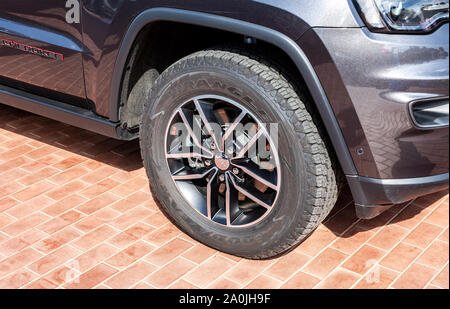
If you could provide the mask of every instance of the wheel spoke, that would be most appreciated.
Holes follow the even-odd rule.
[[[169,159],[184,159],[201,158],[205,158],[210,159],[214,158],[212,156],[208,156],[206,155],[193,152],[189,153],[183,153],[179,152],[181,153],[172,153],[166,154],[166,158]]]
[[[242,120],[247,114],[247,112],[246,111],[242,111],[241,113],[235,120],[231,125],[226,131],[222,139],[222,149],[225,149],[225,145],[226,141],[233,133],[236,128]]]
[[[209,219],[212,219],[215,214],[219,209],[218,201],[218,197],[219,185],[218,185],[216,177],[218,173],[217,169],[215,172],[208,183],[207,188],[207,215]]]
[[[232,162],[232,165],[239,168],[243,171],[248,175],[270,188],[274,190],[278,190],[276,174],[275,172],[271,172],[263,169],[252,161],[246,162],[242,161],[240,162]]]
[[[232,158],[232,160],[244,158],[245,155],[249,150],[259,139],[262,135],[263,135],[264,131],[260,129],[247,143],[241,150],[236,157]]]
[[[266,201],[265,203],[263,195],[260,192],[253,188],[245,185],[238,185],[236,181],[234,180],[233,176],[230,175],[229,179],[230,178],[236,190],[240,192],[253,201],[259,205],[267,209],[271,209],[272,205],[269,205]]]
[[[238,192],[235,188],[230,182],[230,178],[232,181],[232,176],[228,175],[226,177],[226,185],[225,202],[225,206],[226,218],[227,226],[231,226],[234,220],[239,216],[241,212],[239,208]]]
[[[203,147],[199,140],[198,139],[195,135],[193,131],[192,125],[191,123],[186,116],[186,115],[182,108],[181,107],[178,111],[186,127],[190,136],[194,143],[198,148],[202,149],[203,153],[205,153],[209,155],[209,156],[213,156],[213,155],[210,151]]]
[[[186,181],[202,179],[208,175],[211,171],[215,170],[215,168],[210,168],[212,169],[208,169],[206,172],[190,171],[186,171],[185,169],[179,172],[175,175],[172,175],[173,179],[176,181]]]
[[[221,144],[219,144],[219,141],[221,137],[221,129],[218,133],[217,127],[215,131],[211,124],[217,124],[217,120],[214,115],[213,112],[212,108],[212,104],[204,103],[198,100],[194,100],[195,105],[204,124],[207,130],[209,135],[213,138],[215,144],[218,148],[219,151],[224,151],[221,149],[223,149]]]

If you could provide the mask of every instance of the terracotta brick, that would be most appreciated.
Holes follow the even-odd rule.
[[[87,201],[88,200],[76,194],[73,195],[69,196],[61,200],[42,210],[44,213],[50,216],[57,216],[65,212],[70,209],[74,208],[79,205]]]
[[[61,185],[78,178],[85,174],[88,170],[84,168],[79,166],[74,166],[76,167],[71,168],[60,173],[48,179],[52,182],[56,184]]]
[[[107,244],[100,244],[100,245],[90,250],[79,256],[76,260],[78,263],[80,268],[80,272],[84,272],[95,265],[109,258],[117,253],[118,249],[111,246]]]
[[[444,242],[449,243],[449,228],[447,227],[445,231],[440,235],[442,236],[439,236],[439,240],[444,241]]]
[[[206,246],[202,244],[197,244],[197,245],[182,255],[186,258],[198,264],[199,264],[206,260],[215,254],[216,252],[215,250]]]
[[[317,288],[324,289],[333,289],[337,287],[337,288],[342,289],[347,289],[351,287],[360,277],[357,275],[353,273],[343,269],[339,269],[334,272],[327,278],[318,285]]]
[[[18,157],[20,158],[15,158],[15,159],[0,163],[0,172],[4,172],[23,166],[21,165],[26,165],[32,163],[30,162],[34,162],[30,159],[25,157]]]
[[[394,223],[405,228],[411,229],[412,228],[418,224],[425,216],[429,214],[430,210],[429,208],[425,208],[419,207],[413,204],[411,204],[406,208],[396,217],[392,220],[392,223]]]
[[[43,222],[48,220],[49,217],[43,214],[39,213],[35,213],[31,215],[14,222],[14,223],[10,224],[2,229],[2,233],[3,232],[11,236],[15,236],[20,234],[32,228],[37,226]]]
[[[282,284],[282,282],[264,275],[260,275],[246,286],[244,287],[247,289],[256,289],[260,290],[267,289],[275,289],[279,288]]]
[[[227,289],[225,290],[232,289],[239,289],[243,287],[239,284],[235,282],[229,280],[225,278],[220,278],[220,279],[216,281],[209,286],[208,285],[208,289],[223,289],[221,290]]]
[[[207,286],[233,266],[235,263],[223,257],[215,256],[203,263],[198,267],[186,276],[185,275],[185,280],[195,285],[203,288]],[[216,266],[220,265],[220,267]]]
[[[83,250],[87,250],[101,243],[107,239],[113,236],[117,233],[114,229],[107,225],[103,225],[95,230],[83,236],[78,240],[74,242],[74,245],[79,248]]]
[[[14,206],[19,204],[20,202],[16,200],[9,197],[5,197],[0,199],[0,212],[3,212],[13,207]]]
[[[341,235],[349,228],[355,223],[358,221],[354,207],[346,207],[343,209],[337,214],[336,215],[325,222],[324,225],[336,235]]]
[[[32,246],[39,251],[47,254],[54,250],[79,237],[81,233],[69,227],[69,228],[62,230],[50,237],[42,240]]]
[[[439,269],[445,265],[449,260],[449,244],[439,241],[434,241],[431,245],[421,256],[417,261],[418,263],[423,264],[430,267]]]
[[[8,276],[0,281],[0,289],[17,289],[24,286],[25,285],[33,280],[38,276],[26,269],[22,269],[17,272]]]
[[[318,228],[314,233],[295,249],[296,250],[311,256],[314,256],[333,241],[336,239],[336,236],[329,230],[325,228]]]
[[[166,216],[160,212],[158,212],[143,220],[143,222],[155,227],[156,228],[158,228],[168,223],[169,222]]]
[[[109,208],[110,207],[106,207],[98,211],[93,214],[86,217],[75,224],[76,228],[86,233],[104,224],[110,223],[112,221],[120,215],[120,213]]]
[[[372,237],[375,233],[371,230],[367,230],[356,225],[350,229],[341,237],[336,240],[331,246],[331,247],[347,254],[352,254]]]
[[[55,188],[55,185],[45,180],[40,182],[39,182],[28,187],[27,188],[12,195],[12,197],[18,200],[23,202],[27,201],[52,189]]]
[[[154,247],[142,241],[139,241],[122,251],[113,256],[106,261],[108,264],[117,268],[123,268],[133,263],[147,254],[152,251]]]
[[[47,234],[36,229],[32,229],[27,231],[19,236],[12,238],[7,241],[1,243],[0,248],[0,252],[8,256],[12,255],[22,250],[36,242],[48,236]],[[1,239],[1,234],[0,237]]]
[[[6,213],[7,213],[12,216],[19,219],[27,216],[48,206],[54,202],[50,199],[44,196],[38,196],[28,201],[17,206],[7,210]]]
[[[423,249],[429,245],[438,235],[442,230],[442,228],[423,222],[412,231],[404,240],[404,242],[418,247]]]
[[[90,186],[81,192],[80,194],[85,197],[91,199],[110,190],[118,185],[119,183],[111,179],[108,178]]]
[[[57,285],[54,283],[44,278],[39,278],[41,279],[36,280],[25,286],[24,285],[24,289],[53,289],[57,288]]]
[[[447,263],[447,265],[438,275],[432,282],[432,284],[444,289],[449,289],[449,266]]]
[[[28,174],[27,172],[21,169],[13,169],[4,173],[0,173],[0,180],[1,178],[4,183],[9,183],[9,182],[18,180],[20,183],[24,184],[23,182],[19,181],[20,180],[25,176],[29,175]]]
[[[298,272],[281,287],[281,288],[286,289],[311,289],[315,286],[320,282],[320,279],[304,273],[302,272]]]
[[[241,285],[245,285],[247,284],[263,272],[267,268],[274,264],[277,261],[271,260],[263,261],[243,260],[238,263],[224,275],[227,278],[231,279],[235,282]]]
[[[53,190],[47,193],[46,195],[55,200],[58,201],[81,190],[87,186],[86,184],[81,182],[77,180],[74,181],[69,183],[62,186],[60,186]]]
[[[154,230],[154,228],[148,225],[141,222],[140,222],[135,225],[131,227],[123,232],[117,235],[108,241],[108,242],[116,247],[121,248],[123,248],[129,245],[135,241],[143,237],[148,234]]]
[[[179,280],[169,287],[171,289],[198,289],[200,288],[186,281],[181,279],[182,280]]]
[[[80,251],[68,246],[64,246],[38,260],[29,266],[29,269],[41,275],[67,262],[69,262],[75,257],[80,254]]]
[[[108,178],[118,172],[118,169],[115,168],[110,166],[102,166],[92,171],[94,172],[86,173],[85,177],[80,178],[85,182],[92,184],[94,184],[105,179],[106,178]]]
[[[107,192],[103,194],[90,200],[82,205],[81,205],[76,209],[86,214],[91,214],[113,203],[117,200],[117,197]]]
[[[14,181],[2,186],[0,186],[0,198],[7,197],[5,196],[11,195],[17,192],[19,192],[25,189],[26,187],[23,185]]]
[[[2,228],[11,224],[16,221],[15,219],[8,215],[1,213],[0,214],[0,228]]]
[[[282,257],[274,264],[268,268],[265,272],[265,274],[269,275],[274,278],[284,281],[288,279],[291,275],[297,271],[302,267],[309,261],[309,257],[303,254],[294,252],[291,254],[289,254]]]
[[[448,211],[449,213],[448,207],[443,207],[446,204],[442,204],[442,206],[437,209],[430,214],[424,221],[431,224],[437,225],[443,227],[447,227],[449,224],[449,220]]]
[[[156,267],[145,262],[142,261],[132,265],[128,268],[122,271],[104,283],[111,288],[129,288],[138,282],[142,280],[153,272],[155,271]]]
[[[167,263],[179,255],[183,254],[187,250],[193,246],[192,244],[176,237],[175,239],[154,251],[146,257],[146,260],[157,266],[161,266]]]
[[[128,196],[134,192],[139,190],[147,186],[148,186],[148,182],[147,178],[142,177],[138,177],[136,178],[131,180],[123,184],[118,185],[117,187],[110,191],[113,193],[119,196],[124,197]]]
[[[52,166],[60,170],[67,170],[72,167],[77,165],[87,160],[85,159],[87,158],[80,156],[72,156],[57,163]]]
[[[422,251],[418,248],[404,243],[400,243],[385,257],[381,260],[380,264],[388,268],[392,269],[396,271],[403,271]]]
[[[388,288],[391,283],[399,276],[399,274],[391,270],[379,266],[375,266],[375,268],[367,274],[356,284],[355,289],[384,289]]]
[[[119,201],[110,207],[121,212],[125,212],[133,208],[146,202],[152,198],[151,195],[143,192],[139,191]]]
[[[57,150],[57,148],[50,145],[44,145],[39,148],[35,150],[31,151],[27,154],[27,156],[35,160],[43,157],[53,153]]]
[[[0,262],[0,278],[4,277],[9,274],[23,267],[40,258],[42,255],[36,251],[30,248],[26,248],[18,253],[1,261]]]
[[[417,289],[424,288],[427,284],[437,272],[436,270],[416,263],[406,270],[393,285],[394,288],[399,289]]]
[[[103,281],[115,274],[117,270],[111,267],[104,264],[100,264],[87,272],[80,275],[78,279],[70,283],[64,285],[65,288],[72,289],[89,289],[94,287]]]
[[[120,216],[112,222],[110,223],[115,227],[120,229],[124,229],[136,223],[137,222],[142,220],[151,215],[152,213],[151,211],[143,207],[139,206],[127,212]]]
[[[33,148],[27,145],[21,145],[19,146],[7,151],[0,154],[0,160],[5,160],[3,161],[11,160],[27,153],[33,150]]]
[[[309,274],[319,278],[324,278],[328,274],[348,256],[343,253],[339,251],[329,248],[321,253],[306,266],[304,270]]]
[[[19,179],[18,182],[27,186],[29,186],[41,181],[45,180],[49,177],[54,175],[60,172],[59,170],[51,167],[44,167],[44,168],[38,171],[28,175]]]
[[[61,215],[38,226],[38,229],[47,233],[50,234],[62,229],[67,226],[72,224],[78,221],[84,217],[84,215],[76,211],[72,210],[69,211]]]
[[[386,252],[376,248],[368,245],[365,245],[353,255],[344,263],[342,267],[351,271],[362,275],[368,271],[370,267],[377,263]]]
[[[405,229],[394,225],[388,225],[380,230],[368,243],[376,247],[387,250],[391,248],[401,240],[409,231]]]
[[[134,289],[155,289],[154,287],[144,282],[140,282],[142,283],[139,283],[132,288]],[[107,288],[106,286],[103,287]]]
[[[151,275],[150,277],[146,279],[146,282],[158,288],[165,288],[180,278],[184,275],[191,270],[197,266],[193,263],[185,259],[177,258]]]

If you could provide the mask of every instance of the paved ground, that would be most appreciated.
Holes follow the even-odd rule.
[[[368,221],[356,220],[350,194],[345,190],[332,214],[309,239],[290,253],[277,259],[262,261],[249,261],[224,254],[203,246],[174,227],[159,211],[150,193],[136,142],[123,143],[40,117],[0,105],[0,288],[281,288],[449,288],[449,212],[448,191],[428,196],[407,204],[397,206],[375,219]]]

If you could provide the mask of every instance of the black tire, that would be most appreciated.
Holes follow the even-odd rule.
[[[338,194],[338,179],[332,153],[327,148],[325,139],[319,132],[320,121],[312,117],[305,104],[303,95],[296,93],[295,88],[274,66],[253,56],[224,49],[200,51],[182,59],[167,69],[156,81],[144,110],[144,114],[141,126],[141,142],[142,156],[154,196],[159,200],[162,210],[184,231],[192,237],[212,247],[230,254],[252,259],[262,259],[276,256],[287,251],[305,239],[327,216],[335,204]],[[282,175],[281,187],[278,200],[272,211],[260,222],[250,227],[235,229],[215,224],[194,210],[184,199],[176,188],[167,167],[164,145],[165,131],[173,111],[188,99],[206,93],[227,97],[241,104],[264,123],[279,123],[279,153]]]

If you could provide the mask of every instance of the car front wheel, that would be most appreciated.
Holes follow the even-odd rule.
[[[154,84],[145,108],[141,128],[141,142],[142,156],[154,196],[159,200],[163,211],[183,230],[192,237],[216,249],[245,258],[260,259],[276,256],[288,250],[306,238],[330,212],[336,201],[338,193],[336,170],[332,157],[320,132],[320,122],[314,119],[306,106],[307,100],[276,68],[238,51],[217,49],[199,52],[182,59],[164,71]]]

